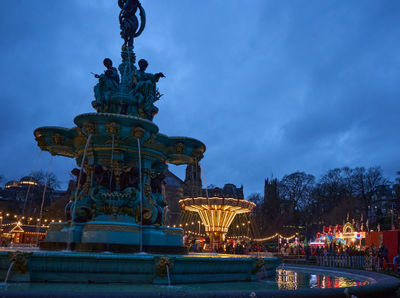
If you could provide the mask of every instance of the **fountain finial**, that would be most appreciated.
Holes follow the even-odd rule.
[[[118,4],[121,9],[121,11],[119,15],[119,19],[121,32],[120,31],[121,36],[124,40],[124,45],[131,49],[133,48],[133,44],[134,38],[138,37],[143,31],[145,26],[146,20],[145,12],[141,4],[138,0],[118,0]],[[136,13],[139,8],[139,13],[141,21],[139,26],[139,22],[137,16],[136,18]]]

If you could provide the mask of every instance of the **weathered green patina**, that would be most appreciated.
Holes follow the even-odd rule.
[[[113,67],[112,61],[107,57],[103,62],[106,69],[101,75],[94,74],[99,81],[94,88],[95,100],[91,103],[97,112],[79,115],[74,120],[76,126],[70,129],[57,127],[42,127],[35,130],[34,134],[40,148],[53,154],[74,158],[82,168],[73,170],[72,174],[77,176],[77,189],[66,208],[66,225],[61,229],[55,224],[50,228],[42,249],[63,248],[62,243],[72,242],[72,246],[81,250],[96,250],[107,249],[107,245],[116,251],[137,250],[139,243],[145,250],[158,251],[162,245],[176,248],[176,252],[183,250],[180,228],[169,232],[167,227],[159,227],[163,221],[163,209],[166,205],[162,193],[162,183],[168,162],[176,165],[197,162],[203,157],[205,145],[197,140],[185,137],[169,137],[160,133],[158,127],[151,121],[158,110],[154,104],[161,96],[155,84],[165,75],[146,73],[148,62],[142,58],[138,63],[138,69],[135,65],[136,56],[133,50],[133,38],[139,36],[144,29],[145,19],[144,9],[138,1],[130,0],[119,0],[121,33],[124,40],[121,53],[122,61],[118,68]],[[135,14],[139,8],[142,26],[138,29],[138,21]],[[144,230],[141,225],[150,226]]]

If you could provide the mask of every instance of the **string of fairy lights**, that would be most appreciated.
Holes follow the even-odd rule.
[[[272,235],[267,237],[257,239],[253,239],[255,240],[253,241],[262,242],[274,239],[274,238],[287,239],[285,240],[289,241],[297,237],[298,235],[298,233],[296,233],[290,236],[284,236],[278,233],[276,233]]]
[[[63,221],[60,219],[43,219],[26,216],[18,215],[19,214],[4,213],[0,211],[0,220],[1,222],[11,220],[16,220],[20,222],[24,221],[29,223],[34,222],[39,222],[46,223],[57,222],[61,223]],[[7,224],[1,224],[4,226]]]
[[[60,219],[44,219],[40,220],[40,218],[28,217],[15,214],[6,213],[0,212],[0,216],[1,226],[4,227],[11,226],[19,224],[28,225],[32,223],[36,222],[36,225],[30,225],[35,227],[40,226],[44,228],[48,228],[50,223],[54,223],[57,222],[61,223],[63,221]],[[182,228],[185,234],[200,237],[205,237],[208,235],[204,232],[204,224],[198,220],[189,223],[187,222],[182,224],[167,226],[168,227]],[[272,240],[276,238],[281,239],[288,241],[292,240],[297,237],[298,237],[298,233],[288,236],[283,235],[279,233],[276,233],[270,236],[261,238],[254,238],[247,235],[228,235],[227,238],[238,239],[246,239],[250,241],[261,242]],[[242,226],[246,226],[245,222],[240,224],[234,225],[231,227],[238,229]],[[8,220],[6,221],[13,220],[13,222],[5,223],[2,222]],[[249,220],[246,224],[250,224]]]

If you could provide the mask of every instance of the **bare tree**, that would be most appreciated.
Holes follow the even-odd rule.
[[[52,190],[56,189],[60,187],[60,181],[59,181],[54,173],[50,172],[48,176],[47,184],[47,188]],[[34,178],[38,183],[44,186],[44,185],[46,182],[46,173],[44,173],[41,169],[40,171],[36,171],[31,173],[30,176]]]
[[[280,197],[289,201],[292,205],[293,211],[298,211],[304,209],[308,205],[311,200],[311,196],[312,192],[315,182],[315,178],[313,175],[307,174],[304,172],[296,172],[289,175],[285,175],[280,182],[279,187],[279,193]]]
[[[354,184],[356,196],[360,199],[361,203],[362,202],[365,215],[369,214],[368,213],[368,207],[371,203],[373,198],[377,191],[378,186],[390,184],[389,180],[384,177],[381,167],[370,167],[367,171],[364,167],[354,168]]]

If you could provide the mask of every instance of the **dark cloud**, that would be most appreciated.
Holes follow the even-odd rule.
[[[331,168],[345,166],[367,166],[381,165],[387,176],[393,177],[398,167],[400,141],[397,134],[400,123],[398,113],[399,107],[400,48],[399,1],[394,1],[257,1],[142,1],[148,17],[145,33],[136,41],[137,58],[145,58],[150,62],[149,71],[163,71],[167,76],[158,86],[165,95],[158,104],[160,111],[154,120],[162,132],[171,135],[183,135],[198,138],[208,145],[203,164],[207,183],[221,185],[228,182],[244,185],[246,193],[262,191],[263,179],[272,175],[279,177],[297,170],[319,175]],[[121,42],[117,17],[119,12],[116,1],[10,1],[3,1],[0,15],[1,109],[0,151],[2,172],[7,178],[17,178],[33,170],[39,151],[33,137],[33,130],[38,126],[52,125],[72,127],[75,115],[93,110],[90,106],[95,81],[89,72],[102,72],[102,58],[109,57],[118,65]],[[52,168],[65,184],[74,161],[55,157]],[[50,157],[44,152],[37,167],[46,168]],[[172,167],[178,174],[183,175],[183,167]]]

